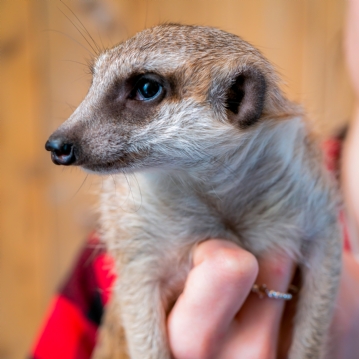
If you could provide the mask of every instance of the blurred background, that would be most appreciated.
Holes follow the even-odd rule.
[[[259,48],[273,63],[283,79],[283,89],[291,99],[303,104],[317,132],[323,139],[338,131],[350,121],[353,99],[346,72],[342,49],[345,0],[77,0],[76,0],[0,0],[0,154],[0,312],[0,359],[19,359],[25,357],[55,290],[68,271],[87,234],[96,227],[96,188],[102,181],[94,176],[87,176],[82,170],[54,166],[43,146],[47,138],[71,113],[85,95],[91,80],[87,64],[99,48],[113,46],[143,29],[165,21],[215,26],[239,35]]]

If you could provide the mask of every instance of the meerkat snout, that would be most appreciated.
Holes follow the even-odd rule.
[[[76,145],[73,142],[69,137],[74,137],[73,134],[79,131],[74,131],[74,127],[70,126],[67,130],[63,129],[54,133],[45,144],[45,149],[51,152],[51,157],[53,162],[58,165],[76,165],[79,159],[82,159],[81,164],[86,163],[86,159],[80,154],[82,153],[81,148],[85,146],[86,140],[83,139],[84,136],[76,136],[82,138]],[[127,91],[127,99],[142,102],[152,103],[159,102],[165,95],[165,90],[161,80],[153,74],[148,74],[139,76],[132,80],[131,88]],[[72,136],[65,135],[71,132]],[[116,101],[116,99],[112,99],[112,101]]]

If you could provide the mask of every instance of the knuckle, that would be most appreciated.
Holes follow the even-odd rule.
[[[254,280],[258,273],[258,263],[255,257],[250,253],[239,248],[234,247],[232,248],[223,248],[219,249],[214,260],[217,270],[223,275],[228,278],[238,279],[241,278],[250,280],[252,279]]]
[[[213,346],[210,340],[207,340],[203,337],[201,341],[199,337],[198,340],[188,340],[190,341],[185,340],[186,345],[177,345],[176,348],[172,348],[172,353],[176,359],[213,359]]]
[[[246,353],[246,358],[249,359],[274,359],[278,356],[276,356],[276,351],[273,343],[269,340],[265,340],[260,343],[252,343],[253,345],[248,344],[248,345]]]

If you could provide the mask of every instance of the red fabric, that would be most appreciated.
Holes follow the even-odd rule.
[[[31,353],[31,358],[36,359],[89,359],[96,342],[96,333],[102,317],[104,307],[110,298],[113,283],[115,279],[113,260],[105,251],[97,237],[94,233],[89,237],[88,241],[80,254],[72,271],[51,304],[37,339]]]
[[[348,229],[345,217],[343,210],[340,214],[340,220],[342,224],[343,232],[343,247],[344,251],[346,251],[350,252],[352,248],[351,247],[349,235]]]
[[[103,253],[97,256],[93,262],[93,264],[95,271],[97,282],[99,285],[102,302],[105,306],[107,304],[110,298],[112,291],[112,285],[116,277],[114,270],[114,261],[112,257],[107,253]]]
[[[324,157],[326,165],[329,171],[333,172],[337,172],[339,170],[340,166],[340,160],[342,148],[342,141],[336,138],[332,138],[323,142],[322,147],[324,153]]]
[[[96,341],[96,332],[97,326],[86,319],[83,315],[81,309],[62,296],[58,296],[54,300],[50,307],[49,312],[45,320],[45,324],[33,350],[33,358],[40,359],[86,359],[90,358],[93,349]]]
[[[96,332],[101,320],[103,309],[109,300],[116,275],[113,270],[114,266],[113,259],[105,251],[96,235],[92,234],[79,256],[75,266],[69,276],[52,303],[31,353],[31,358],[36,359],[89,359],[96,342]],[[341,143],[339,139],[332,139],[323,144],[327,166],[332,172],[338,173],[341,148]],[[344,249],[351,250],[343,212],[340,217],[343,224],[344,238]]]
[[[340,174],[340,169],[342,153],[343,139],[341,135],[340,136],[331,138],[323,142],[322,147],[324,155],[326,166],[330,172],[332,172],[339,180]],[[344,211],[340,211],[340,221],[342,225],[343,231],[343,249],[346,251],[351,251],[351,247],[348,229]]]

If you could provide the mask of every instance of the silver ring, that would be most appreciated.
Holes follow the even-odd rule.
[[[285,293],[272,290],[269,290],[265,284],[260,285],[254,284],[251,291],[259,296],[260,299],[263,299],[265,296],[269,298],[276,299],[280,299],[288,301],[292,299],[294,293],[298,292],[298,288],[292,285],[288,289],[293,293]]]

